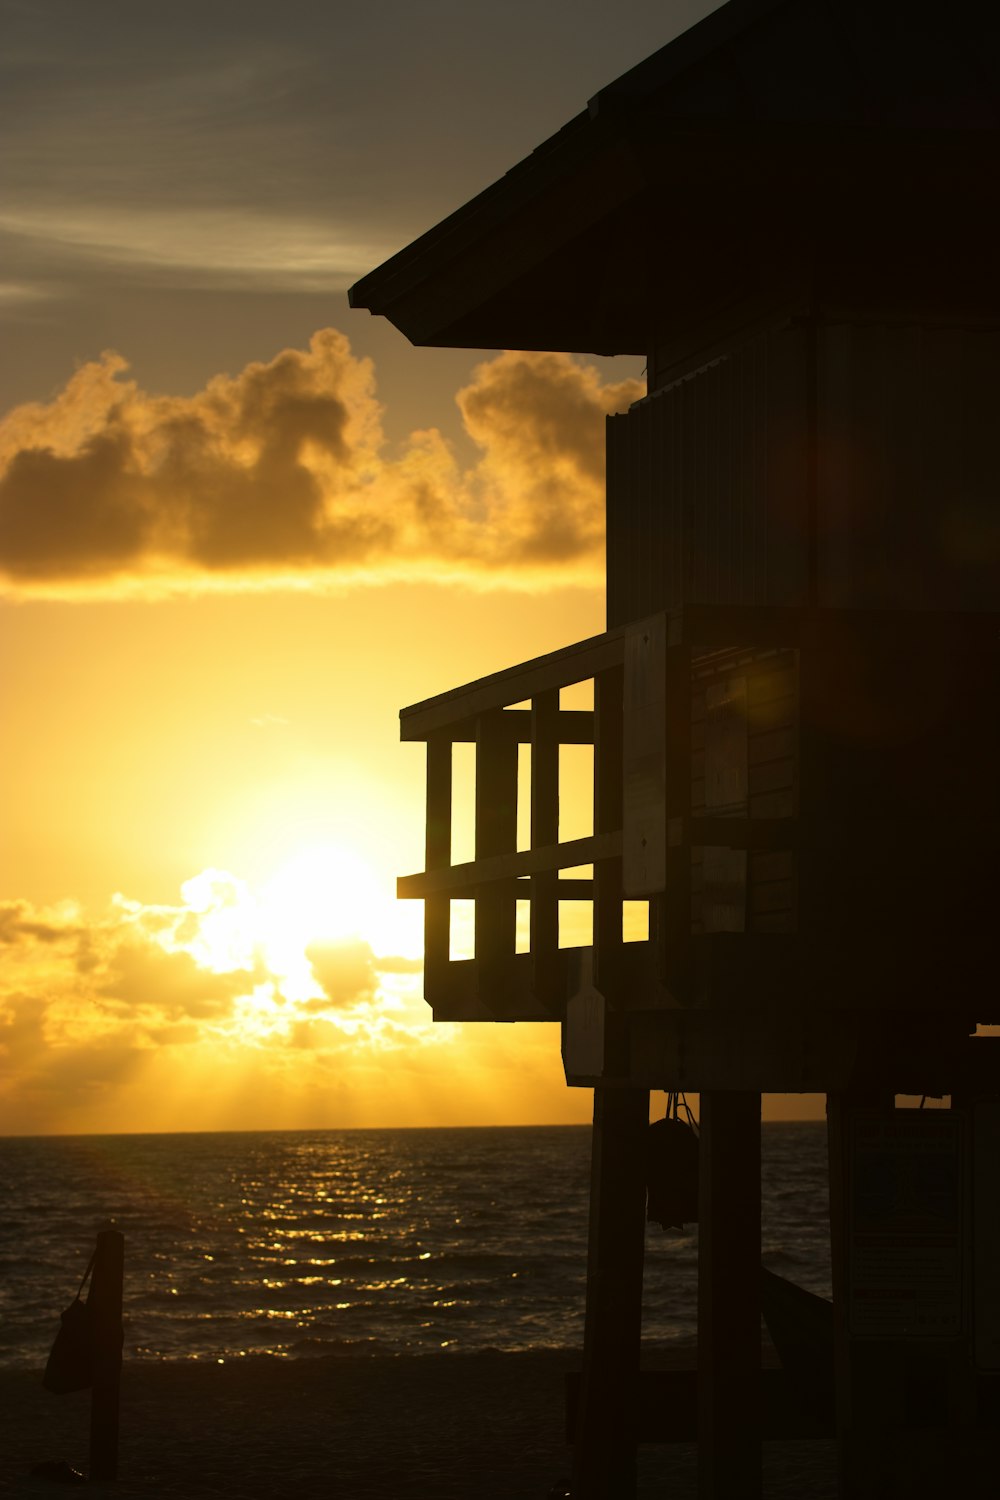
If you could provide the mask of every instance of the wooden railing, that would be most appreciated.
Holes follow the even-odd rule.
[[[559,1019],[566,995],[575,983],[583,949],[559,947],[559,902],[589,900],[594,904],[594,940],[606,973],[622,942],[622,698],[624,631],[612,631],[490,676],[401,711],[401,738],[427,744],[426,869],[399,880],[398,895],[425,900],[425,996],[439,1018]],[[592,836],[559,841],[559,764],[562,745],[594,745],[594,820]],[[453,745],[459,741],[475,744],[475,858],[452,864]],[[474,959],[451,959],[451,901],[468,898],[475,902]],[[517,849],[518,746],[531,745],[530,838],[528,848]],[[561,709],[560,689],[589,680],[594,684],[594,710]],[[530,902],[529,952],[516,953],[516,902]],[[562,870],[593,865],[593,878],[565,878]],[[528,702],[528,709],[509,706]]]
[[[401,739],[427,744],[426,864],[424,872],[399,879],[398,895],[425,901],[425,996],[439,1019],[562,1019],[567,996],[591,983],[613,1008],[659,1008],[684,1004],[691,992],[692,914],[692,848],[789,849],[796,840],[795,819],[692,814],[692,665],[697,657],[747,639],[769,649],[796,640],[801,623],[798,611],[714,608],[664,612],[497,673],[401,711]],[[559,839],[559,750],[566,744],[594,746],[593,835],[565,841]],[[452,863],[453,745],[460,742],[475,744],[475,858]],[[559,902],[591,901],[593,942],[585,948],[559,946]],[[474,958],[451,959],[451,902],[474,901]],[[517,849],[518,748],[531,746],[530,842]],[[648,902],[648,937],[626,943],[622,925],[625,900]],[[590,712],[560,708],[561,689],[592,680],[595,706]],[[516,952],[516,903],[530,902],[529,952]],[[565,878],[561,871],[592,865],[592,879]]]
[[[425,995],[439,1019],[563,1019],[567,998],[592,986],[613,1010],[770,1005],[883,1006],[920,988],[930,1006],[948,955],[925,983],[933,907],[928,879],[957,855],[982,865],[982,838],[942,773],[960,749],[975,785],[983,785],[997,732],[975,684],[995,681],[996,627],[993,617],[745,607],[689,607],[659,614],[508,669],[402,710],[401,738],[427,744],[426,867],[399,881],[399,895],[425,901]],[[586,838],[559,838],[560,746],[594,745],[593,832]],[[459,864],[452,859],[453,745],[475,745],[475,857]],[[593,905],[593,942],[585,947],[560,947],[559,902],[583,900]],[[451,958],[451,902],[474,903],[474,958]],[[530,839],[518,849],[518,750],[531,746]],[[622,923],[627,900],[648,903],[648,937],[626,943]],[[587,712],[560,707],[561,689],[592,680],[595,706]],[[917,913],[924,938],[905,990],[897,978],[902,953],[910,951]],[[517,952],[517,904],[530,904],[528,951]],[[876,725],[871,746],[855,734],[859,703]],[[956,926],[961,901],[938,880],[934,888]],[[579,866],[592,866],[592,878],[573,878]],[[996,828],[995,811],[979,823]]]

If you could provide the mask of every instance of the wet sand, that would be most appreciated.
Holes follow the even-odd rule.
[[[123,1371],[119,1484],[87,1486],[91,1495],[192,1497],[237,1496],[244,1500],[288,1500],[313,1495],[369,1500],[546,1500],[554,1483],[569,1475],[570,1454],[564,1440],[564,1372],[579,1367],[579,1354],[534,1352],[513,1354],[449,1354],[392,1358],[349,1356],[290,1361],[259,1358],[217,1364],[133,1362]],[[90,1394],[54,1397],[41,1388],[39,1372],[0,1371],[0,1496],[25,1497],[66,1493],[69,1487],[27,1478],[33,1465],[42,1460],[64,1460],[86,1471]],[[835,1494],[833,1444],[824,1441],[765,1445],[765,1495],[830,1500]],[[693,1445],[648,1446],[640,1449],[640,1495],[695,1500],[696,1459]],[[689,1350],[677,1362],[691,1363]]]

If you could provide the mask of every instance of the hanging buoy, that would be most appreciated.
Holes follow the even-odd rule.
[[[653,1122],[648,1126],[646,1172],[647,1194],[647,1220],[666,1229],[682,1229],[685,1224],[698,1222],[699,1141],[694,1119],[685,1101],[682,1105],[679,1095],[669,1094],[665,1117]],[[682,1108],[687,1118],[679,1117]]]

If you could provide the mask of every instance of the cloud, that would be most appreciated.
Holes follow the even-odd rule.
[[[314,975],[323,990],[323,997],[312,1004],[314,1008],[329,1005],[339,1008],[362,999],[374,999],[378,990],[375,955],[370,945],[361,939],[310,944],[305,951]]]
[[[64,908],[61,912],[48,916],[41,916],[25,901],[0,901],[0,944],[17,945],[27,940],[46,944],[64,942],[76,936],[78,930],[69,914],[73,909]]]
[[[153,396],[126,377],[127,363],[113,352],[80,368],[52,403],[20,405],[0,425],[0,570],[14,591],[71,595],[155,587],[276,586],[458,576],[477,584],[512,585],[599,582],[603,539],[603,418],[641,394],[637,380],[604,385],[595,368],[562,354],[506,353],[479,365],[456,401],[480,457],[465,468],[437,429],[414,433],[399,453],[386,452],[371,360],[355,358],[344,335],[328,328],[314,335],[308,350],[286,350],[267,364],[252,363],[236,376],[219,375],[194,397]]]
[[[245,968],[216,973],[202,967],[191,953],[183,949],[169,950],[148,941],[120,940],[113,943],[96,990],[100,996],[121,1002],[129,1012],[143,1006],[152,1006],[169,1018],[203,1018],[227,1014],[237,996],[253,987],[255,975]]]
[[[9,310],[23,304],[32,304],[45,301],[51,293],[44,286],[23,282],[7,281],[0,283],[0,308]]]
[[[382,974],[414,974],[422,972],[423,966],[423,959],[397,955],[387,955],[378,957],[377,964],[378,972]]]
[[[283,1075],[293,1054],[301,1067],[349,1062],[354,1069],[387,1050],[399,1054],[452,1039],[450,1027],[434,1027],[412,976],[420,963],[393,957],[383,960],[362,938],[316,941],[296,952],[279,931],[277,947],[269,947],[267,913],[247,884],[222,870],[208,869],[184,883],[178,904],[149,904],[117,895],[103,913],[88,913],[71,901],[40,909],[23,900],[0,903],[0,1128],[24,1128],[26,1119],[45,1129],[116,1096],[121,1089],[141,1090],[147,1072],[163,1066],[163,1049],[170,1048],[182,1072],[219,1066]]]
[[[226,284],[293,288],[300,291],[342,290],[393,251],[390,242],[353,243],[342,238],[334,224],[285,217],[237,207],[117,207],[61,206],[0,213],[0,234],[27,263],[32,250],[43,256],[69,252],[82,259],[116,269],[168,271],[174,281],[197,284],[208,276],[224,278]],[[20,296],[37,297],[43,294],[30,283],[17,285]]]
[[[294,964],[286,940],[269,952],[248,885],[220,870],[208,870],[185,883],[178,904],[149,904],[119,896],[103,912],[90,912],[69,901],[38,910],[25,901],[5,903],[0,978],[0,1133],[14,1133],[411,1124],[514,1123],[532,1118],[581,1119],[580,1100],[562,1086],[557,1039],[551,1026],[485,1027],[432,1023],[412,960],[381,956],[362,940],[310,943]]]

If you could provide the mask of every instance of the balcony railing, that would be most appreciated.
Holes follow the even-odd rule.
[[[426,869],[399,881],[399,895],[425,901],[425,995],[439,1019],[561,1019],[568,994],[591,981],[612,1006],[654,1008],[682,1004],[692,939],[692,849],[788,849],[795,838],[791,819],[749,817],[749,806],[728,806],[711,815],[720,798],[709,796],[700,817],[692,812],[692,767],[706,747],[692,726],[692,666],[695,652],[718,651],[722,626],[737,638],[763,633],[766,645],[788,638],[791,611],[687,611],[685,615],[664,613],[526,662],[401,711],[401,738],[427,743]],[[566,745],[593,745],[593,833],[586,838],[559,839],[560,747]],[[453,746],[460,742],[475,744],[475,841],[472,861],[452,863]],[[591,902],[593,945],[560,948],[559,902]],[[451,958],[452,901],[474,902],[474,958]],[[518,746],[530,745],[530,841],[518,850]],[[648,901],[648,938],[626,942],[623,928],[625,902]],[[592,681],[594,710],[562,709],[561,690]],[[517,953],[516,914],[518,901],[530,903],[529,951]],[[591,865],[592,878],[567,878],[562,872]]]
[[[996,630],[984,617],[760,607],[689,607],[659,614],[527,662],[402,710],[401,738],[427,744],[426,869],[399,881],[399,895],[425,901],[425,995],[439,1019],[563,1019],[567,998],[592,985],[611,1009],[779,1005],[832,1007],[936,1004],[951,949],[928,941],[944,915],[953,930],[984,879],[958,893],[938,877],[958,857],[977,870],[983,863],[984,819],[972,820],[951,788],[948,771],[959,744],[977,785],[984,782],[997,731],[975,683],[995,680]],[[560,747],[593,745],[593,833],[583,838],[559,838]],[[453,746],[461,741],[475,745],[474,859],[452,860]],[[591,903],[593,944],[560,947],[560,902]],[[452,902],[474,905],[474,958],[451,957]],[[530,745],[530,839],[518,849],[518,770],[520,745]],[[628,901],[648,902],[648,937],[626,942],[622,918]],[[593,710],[561,708],[562,689],[592,680]],[[518,952],[517,903],[529,903],[528,951]]]
[[[620,630],[586,640],[405,709],[401,714],[401,738],[427,743],[426,872],[399,880],[399,895],[425,901],[425,996],[439,1018],[559,1019],[567,993],[574,986],[584,949],[559,947],[559,902],[593,901],[595,942],[606,971],[622,944],[622,694],[625,633]],[[565,745],[594,746],[594,819],[592,836],[559,840],[560,748]],[[452,864],[453,747],[458,741],[475,743],[475,859]],[[474,958],[451,959],[451,902],[474,901]],[[530,744],[530,842],[518,850],[518,749]],[[590,680],[594,686],[594,710],[560,708],[560,690]],[[530,903],[529,949],[516,953],[516,909],[521,900]],[[561,871],[592,865],[592,879],[566,878]]]

